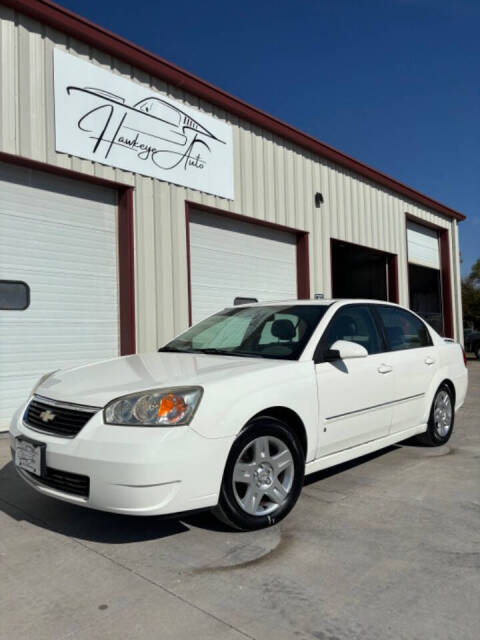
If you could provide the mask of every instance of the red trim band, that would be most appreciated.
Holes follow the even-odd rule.
[[[118,236],[119,258],[119,299],[120,321],[120,343],[122,356],[136,353],[135,328],[135,277],[134,254],[134,187],[119,190],[118,207]]]
[[[172,85],[176,86],[257,126],[354,172],[411,200],[447,216],[462,220],[466,219],[463,214],[433,199],[381,172],[343,153],[286,123],[256,108],[184,70],[113,33],[79,16],[48,0],[1,0],[4,4],[47,25],[109,54]]]
[[[444,315],[444,332],[446,337],[454,338],[453,316],[452,307],[453,305],[452,296],[450,260],[450,246],[449,233],[447,229],[439,230],[440,251],[441,269],[442,292]]]
[[[119,296],[120,334],[120,355],[127,355],[135,353],[136,346],[135,339],[135,295],[134,272],[134,240],[133,217],[133,187],[101,178],[30,159],[25,157],[8,154],[0,151],[0,161],[24,167],[30,169],[44,172],[113,189],[118,192],[118,232]]]
[[[310,299],[310,287],[309,264],[309,236],[308,232],[301,232],[297,231],[296,261],[297,273],[297,292],[299,299]]]

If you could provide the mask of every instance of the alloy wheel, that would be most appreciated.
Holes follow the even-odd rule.
[[[437,434],[443,438],[447,435],[451,427],[453,414],[451,398],[448,392],[442,389],[436,396],[434,407],[434,427]]]
[[[287,500],[293,485],[294,475],[294,462],[289,447],[281,440],[273,436],[262,436],[253,440],[245,446],[236,460],[233,470],[233,487],[235,498],[244,512],[254,516],[263,516],[271,514],[280,508]]]

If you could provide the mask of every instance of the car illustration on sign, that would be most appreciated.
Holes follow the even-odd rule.
[[[414,436],[430,447],[445,444],[453,432],[455,412],[463,405],[469,378],[462,346],[440,336],[417,315],[399,305],[369,300],[297,300],[263,303],[249,303],[225,309],[197,323],[154,353],[125,356],[45,375],[13,417],[10,429],[12,450],[19,475],[40,493],[80,505],[112,512],[139,515],[161,515],[208,508],[232,527],[246,531],[275,524],[288,514],[300,495],[305,475],[366,454]]]
[[[207,162],[212,143],[225,144],[205,127],[185,112],[163,99],[153,96],[147,97],[132,105],[128,105],[123,97],[95,87],[87,87],[67,86],[67,95],[79,93],[89,97],[90,106],[78,121],[77,127],[91,136],[94,152],[106,160],[114,146],[126,148],[136,153],[139,159],[152,162],[160,168],[167,170],[182,165],[186,170],[190,167],[203,169]]]

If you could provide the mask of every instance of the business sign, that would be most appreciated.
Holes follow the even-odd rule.
[[[151,90],[56,48],[54,54],[55,125],[56,139],[56,150],[83,158],[226,198],[233,199],[233,150],[231,125]]]

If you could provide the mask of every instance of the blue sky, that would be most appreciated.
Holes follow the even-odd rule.
[[[108,0],[57,0],[64,6],[146,48],[218,86],[469,216],[460,226],[462,273],[467,273],[480,252],[480,1],[470,0],[244,0],[240,3],[214,0],[175,2]]]

